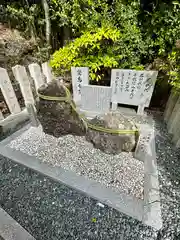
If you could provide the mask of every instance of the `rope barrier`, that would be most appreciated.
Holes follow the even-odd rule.
[[[128,129],[130,130],[121,129],[123,130],[117,129],[111,129],[98,126],[94,124],[90,124],[86,117],[81,114],[79,114],[76,108],[76,106],[73,101],[71,95],[70,91],[64,86],[63,86],[65,90],[66,94],[66,97],[50,96],[45,95],[38,93],[38,96],[43,99],[45,100],[52,101],[64,101],[68,103],[69,103],[72,108],[77,114],[81,120],[85,122],[89,128],[94,130],[106,133],[117,134],[131,134],[138,133],[139,131],[138,129],[134,130]]]

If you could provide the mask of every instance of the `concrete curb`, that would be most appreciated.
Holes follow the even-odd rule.
[[[27,130],[32,126],[31,123],[29,123],[23,126],[23,127],[16,131],[15,132],[4,139],[0,141],[0,146],[4,146],[11,142],[13,140]]]
[[[20,225],[9,215],[1,208],[0,209],[0,238],[1,240],[1,236],[4,240],[34,240],[36,239],[32,236]]]
[[[23,128],[4,140],[0,144],[0,154],[16,162],[34,170],[66,185],[84,193],[113,208],[142,222],[147,225],[159,230],[162,226],[161,212],[159,191],[159,187],[157,165],[156,160],[155,141],[154,134],[152,137],[150,146],[148,150],[148,153],[144,161],[145,167],[144,199],[144,200],[139,199],[133,196],[128,196],[123,193],[117,193],[112,190],[101,185],[101,184],[91,180],[83,176],[77,176],[74,172],[65,170],[60,167],[54,167],[42,162],[38,159],[21,152],[8,147],[6,145],[29,128],[31,126],[29,124]]]
[[[8,136],[9,136],[15,132],[17,131],[15,130],[22,128],[29,120],[29,114],[26,108],[25,109],[20,112],[21,113],[16,114],[12,114],[10,115],[6,118],[0,121],[0,140],[5,139],[7,135]]]
[[[153,227],[158,230],[162,228],[162,223],[161,210],[160,201],[159,186],[158,173],[156,157],[155,140],[155,133],[153,133],[152,136],[150,145],[146,156],[144,162],[145,173],[144,184],[144,206],[143,223]]]

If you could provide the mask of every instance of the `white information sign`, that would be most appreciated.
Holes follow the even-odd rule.
[[[89,83],[89,68],[87,67],[71,67],[72,80],[73,92],[73,99],[78,106],[81,102],[81,89],[82,85],[88,85]]]
[[[111,92],[112,91],[111,87],[100,86],[90,85],[83,85],[81,88],[81,94],[82,92],[81,101],[81,109],[84,111],[91,112],[99,114],[107,112],[110,110]]]
[[[150,103],[156,80],[158,72],[156,71],[141,71],[131,70],[117,69],[113,69],[111,75],[112,96],[111,100],[113,105],[114,111],[117,107],[117,103],[119,103],[137,106],[141,106],[148,107]]]

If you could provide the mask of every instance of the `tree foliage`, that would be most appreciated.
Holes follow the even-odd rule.
[[[109,68],[116,67],[118,66],[118,62],[122,57],[118,52],[116,47],[117,41],[121,34],[117,28],[106,27],[102,27],[93,30],[84,32],[80,37],[75,39],[75,40],[54,53],[51,62],[52,67],[55,68],[58,73],[62,73],[70,70],[71,66],[77,66],[75,67],[85,66],[89,66],[90,70],[90,76],[92,80],[98,80],[104,75],[105,71]]]
[[[150,1],[144,0],[47,0],[49,11],[49,17],[51,25],[51,47],[53,55],[51,63],[55,70],[61,73],[69,71],[70,66],[90,66],[91,79],[102,79],[107,73],[110,67],[145,69],[154,66],[159,70],[169,75],[172,75],[168,62],[172,63],[174,71],[178,73],[177,66],[180,51],[174,46],[180,37],[180,5],[179,1],[175,1],[161,0],[157,1],[153,0]],[[24,0],[15,1],[11,0],[2,2],[1,12],[3,12],[3,17],[1,21],[7,22],[11,27],[15,27],[22,31],[26,37],[34,37],[39,45],[39,54],[43,53],[47,50],[45,45],[46,39],[45,14],[43,10],[42,1]],[[163,64],[153,64],[158,60]],[[172,81],[174,85],[178,82],[179,76],[176,81]],[[116,36],[108,34],[115,31]],[[176,61],[172,59],[174,53]],[[166,72],[162,66],[162,65],[166,66]]]

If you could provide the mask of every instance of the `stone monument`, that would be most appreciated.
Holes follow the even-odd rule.
[[[77,106],[78,105],[81,103],[81,89],[84,84],[89,84],[89,68],[87,67],[71,67],[72,79],[73,95],[73,99]]]
[[[109,112],[109,97],[108,99],[107,110],[106,112],[100,112],[97,116],[90,120],[81,117],[77,112],[75,108],[75,105],[70,95],[67,94],[67,90],[63,84],[60,80],[55,80],[41,86],[38,90],[39,97],[39,101],[37,105],[37,115],[45,133],[51,135],[58,138],[59,137],[69,134],[81,136],[85,135],[86,140],[92,143],[94,147],[100,149],[100,150],[109,154],[117,154],[123,151],[129,152],[134,151],[138,140],[138,134],[136,125],[131,121],[120,113],[118,112]],[[118,132],[113,132],[114,130],[118,130]],[[108,93],[109,91],[112,89],[108,89]],[[53,99],[54,96],[57,99]],[[101,130],[98,129],[100,126]],[[106,131],[108,128],[108,132]]]

